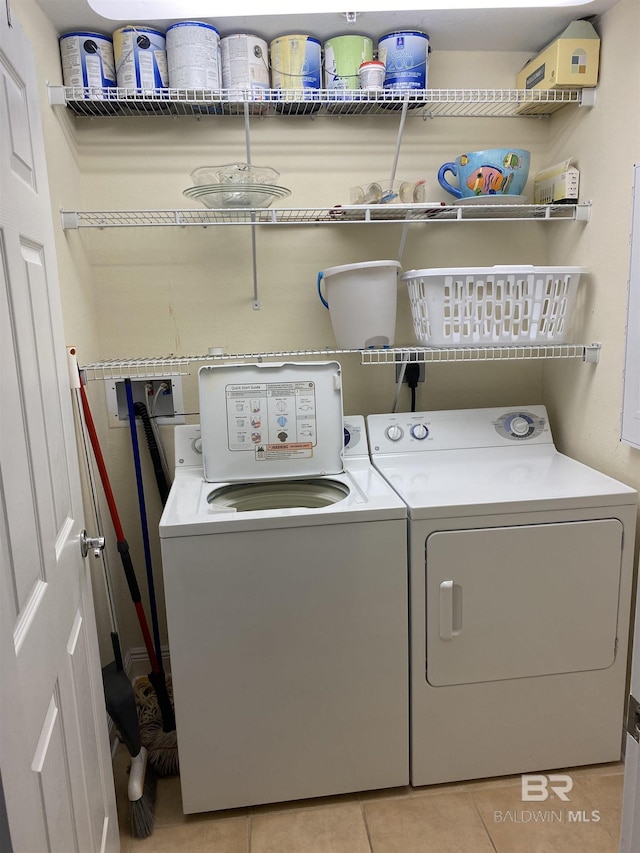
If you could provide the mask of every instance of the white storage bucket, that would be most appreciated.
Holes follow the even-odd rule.
[[[397,277],[401,266],[398,261],[383,260],[332,267],[318,273],[318,293],[323,304],[329,309],[332,326],[338,347],[348,349],[393,346],[395,335],[397,292]],[[321,289],[322,281],[325,281],[326,299],[322,295]]]
[[[414,330],[418,341],[426,346],[447,347],[561,344],[566,340],[580,278],[588,271],[580,267],[496,266],[485,268],[428,269],[407,271],[402,277],[408,287]]]

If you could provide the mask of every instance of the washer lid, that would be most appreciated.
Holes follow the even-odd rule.
[[[338,362],[306,363],[230,364],[206,366],[199,369],[199,385],[203,456],[205,480],[212,482],[231,482],[281,479],[340,473],[343,469],[343,437],[341,367]]]

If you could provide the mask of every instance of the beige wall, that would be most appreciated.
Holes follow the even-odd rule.
[[[637,454],[619,445],[618,434],[625,313],[631,166],[636,156],[639,125],[636,88],[639,32],[636,0],[623,0],[603,19],[602,81],[595,110],[568,107],[551,119],[407,119],[397,174],[404,179],[426,178],[430,200],[448,199],[435,180],[439,165],[464,150],[509,145],[532,150],[532,172],[569,155],[576,156],[583,175],[583,198],[594,199],[593,219],[589,224],[455,223],[411,226],[402,261],[403,268],[520,263],[583,264],[592,271],[582,303],[577,340],[603,342],[602,362],[596,367],[572,362],[427,366],[427,382],[419,388],[417,407],[427,409],[542,403],[550,405],[553,429],[562,448],[637,487]],[[260,311],[254,311],[250,232],[242,227],[177,229],[143,228],[57,232],[67,334],[79,347],[81,361],[165,354],[201,354],[214,344],[236,353],[333,346],[329,315],[316,298],[316,271],[338,264],[397,257],[401,226],[302,226],[257,230]],[[242,118],[173,118],[73,120],[65,109],[43,107],[54,210],[194,207],[181,196],[192,169],[200,165],[246,160],[245,133]],[[389,175],[398,131],[398,115],[380,117],[251,119],[252,162],[277,168],[292,194],[285,206],[325,206],[348,201],[350,186]],[[433,45],[428,84],[434,87],[511,87],[528,54],[441,53]],[[103,428],[102,433],[117,499],[141,584],[144,573],[128,430]],[[357,357],[343,358],[346,413],[367,413],[389,411],[395,391],[393,367],[361,366]],[[35,46],[42,80],[60,81],[56,37],[33,2],[14,0],[16,12]],[[118,582],[118,606],[124,647],[142,645],[125,591]],[[399,288],[397,343],[414,343],[407,294]],[[184,378],[186,411],[197,421],[196,375]],[[104,389],[99,381],[89,387],[92,404],[104,427]],[[161,506],[148,477],[150,530],[156,529]],[[160,557],[154,535],[153,551],[157,585],[161,587]],[[111,556],[112,570],[119,576],[119,558]],[[399,404],[408,408],[408,395]]]
[[[621,0],[602,20],[601,76],[594,110],[582,110],[576,120],[570,121],[568,115],[556,115],[551,124],[553,162],[574,155],[581,170],[581,197],[593,201],[592,219],[586,227],[554,232],[549,255],[556,262],[584,264],[590,271],[584,300],[583,323],[585,341],[602,341],[601,362],[596,366],[562,363],[544,365],[544,400],[550,408],[557,438],[564,451],[638,488],[640,484],[640,453],[619,442],[622,389],[631,213],[632,166],[640,160],[640,104],[637,96],[640,47],[640,4],[635,0]]]

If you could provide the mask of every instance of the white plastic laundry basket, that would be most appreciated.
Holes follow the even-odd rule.
[[[491,346],[564,343],[580,277],[588,271],[581,267],[541,267],[528,266],[496,266],[483,268],[427,269],[407,271],[402,277],[408,288],[415,335],[420,343],[430,346]]]
[[[318,293],[323,304],[328,308],[337,346],[348,349],[393,346],[395,336],[397,293],[397,277],[401,266],[398,261],[382,260],[332,267],[318,273]],[[324,280],[326,291],[326,299],[322,296],[321,285]]]

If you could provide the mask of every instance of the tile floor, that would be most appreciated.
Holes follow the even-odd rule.
[[[554,799],[543,803],[522,803],[520,776],[416,788],[409,787],[186,816],[182,814],[179,778],[159,779],[153,834],[145,840],[132,839],[128,827],[127,775],[128,755],[121,746],[114,762],[122,853],[145,851],[180,853],[387,853],[549,853],[617,853],[623,782],[623,764],[619,763],[568,770],[574,782],[569,804]],[[584,821],[598,811],[599,821]]]

